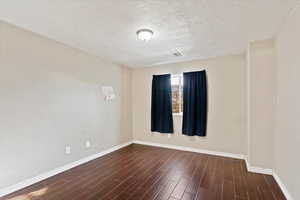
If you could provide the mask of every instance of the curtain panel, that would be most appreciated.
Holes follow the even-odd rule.
[[[153,75],[152,84],[151,110],[151,131],[153,132],[168,133],[172,133],[174,132],[173,127],[172,104],[171,79],[171,75],[170,74],[167,74],[163,75]]]
[[[187,72],[183,74],[183,119],[182,132],[184,135],[193,136],[195,135],[200,136],[206,136],[207,120],[207,88],[206,71]]]

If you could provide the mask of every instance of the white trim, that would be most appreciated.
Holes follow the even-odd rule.
[[[177,116],[182,117],[183,115],[183,113],[181,112],[179,113],[173,113],[172,112],[173,116]]]
[[[272,175],[278,184],[287,199],[288,200],[294,200],[289,192],[287,188],[276,173],[271,169],[266,169],[258,167],[250,166],[247,160],[243,155],[224,152],[220,152],[193,148],[181,146],[164,144],[148,142],[140,141],[134,140],[136,141],[129,142],[119,145],[115,146],[111,148],[98,153],[79,160],[68,164],[50,171],[29,179],[23,181],[11,186],[4,188],[0,189],[0,197],[4,196],[11,193],[19,190],[56,175],[63,172],[80,165],[115,151],[127,146],[133,143],[138,144],[166,148],[178,150],[185,151],[200,153],[212,155],[227,157],[239,159],[244,159],[246,163],[248,172],[251,172],[265,174]]]
[[[46,172],[37,176],[20,182],[14,185],[13,185],[0,189],[0,197],[1,197],[24,188],[41,181],[58,174],[63,172],[80,165],[110,153],[132,144],[132,142],[128,142],[123,144],[117,145],[109,149],[100,152],[71,163],[65,165],[61,167],[55,169],[48,172]]]
[[[250,43],[249,41],[247,48],[247,63],[246,74],[247,72],[246,81],[247,90],[246,92],[247,96],[246,101],[246,116],[247,124],[246,128],[247,138],[247,158],[250,162],[251,152],[250,148],[251,146],[251,140],[250,136],[251,132],[251,100],[250,102],[251,96],[251,72],[250,68],[251,62],[250,56],[251,58],[250,49]]]
[[[278,175],[274,172],[273,171],[273,176],[279,186],[284,194],[287,200],[294,200],[294,199],[291,195],[287,188]]]
[[[166,148],[193,152],[206,154],[220,156],[233,158],[246,160],[245,161],[247,166],[247,171],[257,173],[270,175],[274,174],[272,169],[268,169],[252,166],[250,166],[247,160],[244,155],[224,152],[213,151],[201,149],[187,147],[174,145],[164,144],[148,142],[140,141],[133,141],[133,143],[138,144],[152,146]]]
[[[164,144],[148,142],[134,140],[133,143],[138,144],[152,146],[166,148],[179,150],[193,152],[206,154],[213,155],[221,156],[226,157],[241,159],[244,159],[244,155],[238,154],[229,153],[225,152],[220,152],[207,150],[194,148],[187,147],[174,145]]]
[[[291,195],[284,183],[281,180],[279,176],[275,173],[273,169],[265,169],[263,168],[250,166],[250,165],[247,159],[245,159],[246,164],[247,166],[247,170],[250,172],[263,174],[272,175],[279,186],[280,188],[287,200],[294,200],[294,199]]]
[[[211,151],[202,149],[199,149],[181,146],[165,144],[156,143],[140,141],[134,140],[136,141],[133,141],[134,144],[138,144],[152,146],[164,148],[175,149],[175,150],[188,151],[193,152],[220,156],[241,159],[245,160],[248,172],[249,171],[250,172],[262,174],[272,175],[278,184],[285,196],[287,200],[294,200],[290,194],[287,188],[283,183],[279,177],[273,170],[273,169],[264,168],[252,166],[251,167],[248,161],[245,157],[244,155],[224,152]]]
[[[252,166],[250,165],[247,159],[245,159],[246,164],[247,168],[247,169],[249,172],[258,173],[262,174],[273,175],[273,170],[271,169],[258,167]]]

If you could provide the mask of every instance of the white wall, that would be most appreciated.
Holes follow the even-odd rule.
[[[247,61],[248,72],[247,75],[249,80],[247,84],[251,84],[248,87],[249,92],[248,99],[249,106],[248,115],[249,119],[248,134],[248,161],[251,166],[269,169],[273,169],[273,158],[274,130],[276,90],[276,66],[273,40],[266,40],[249,43]]]
[[[244,55],[236,55],[234,56],[228,56],[190,62],[163,65],[156,67],[142,68],[133,70],[132,76],[133,124],[133,137],[135,140],[183,146],[201,149],[241,154],[246,152],[246,60]],[[175,134],[168,138],[166,134],[151,133],[150,129],[151,109],[151,83],[153,74],[162,74],[166,73],[177,74],[190,71],[202,70],[206,68],[208,80],[208,128],[206,137],[191,137],[182,135],[181,130],[182,118],[178,116],[174,116],[174,120]]]
[[[1,160],[0,169],[0,188],[8,186],[71,162],[119,144],[132,140],[131,125],[131,74],[130,70],[100,59],[94,56],[66,46],[4,23],[0,21],[0,156]],[[104,102],[100,88],[104,85],[114,86],[117,96],[116,100],[112,102]],[[69,156],[64,153],[66,144],[72,147],[72,152]],[[91,149],[85,149],[85,142],[88,138],[91,142]]]
[[[300,165],[300,159],[299,155],[300,149],[300,108],[299,104],[300,100],[300,39],[300,5],[298,5],[287,19],[285,24],[278,36],[276,40],[276,46],[278,63],[277,80],[278,89],[277,92],[277,112],[275,138],[275,160],[274,169],[276,173],[281,179],[295,200],[300,198],[300,171],[299,173]]]

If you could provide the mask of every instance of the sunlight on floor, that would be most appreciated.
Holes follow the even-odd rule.
[[[44,195],[47,192],[48,188],[49,187],[44,187],[46,188],[43,188],[39,190],[37,190],[33,192],[31,192],[27,194],[23,194],[16,197],[14,197],[7,200],[31,200],[32,198]]]

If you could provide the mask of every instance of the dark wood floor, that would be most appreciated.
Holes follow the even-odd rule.
[[[122,149],[48,179],[17,192],[1,199],[2,200],[130,200],[153,200],[236,200],[281,200],[285,199],[278,186],[272,176],[250,173],[247,172],[245,162],[241,160],[207,155],[203,154],[166,149],[139,145],[135,144]]]

